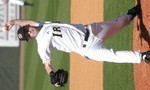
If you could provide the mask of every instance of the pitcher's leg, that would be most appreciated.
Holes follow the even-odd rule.
[[[129,24],[132,19],[137,15],[140,14],[141,10],[141,5],[139,5],[141,4],[137,5],[134,7],[128,10],[127,15],[122,15],[122,16],[118,18],[113,21],[109,22],[105,22],[97,23],[92,24],[93,32],[94,35],[100,38],[104,41],[108,38],[114,34],[118,32],[124,27]]]
[[[131,19],[131,15],[122,15],[122,16],[118,18],[113,21],[107,22],[101,22],[92,24],[92,30],[93,34],[99,38],[100,38],[104,41],[111,36],[117,33],[118,32],[124,27],[130,23]]]
[[[109,49],[103,48],[102,49],[96,50],[90,50],[87,56],[89,56],[89,58],[94,60],[101,61],[111,62],[118,63],[141,63],[142,59],[142,55],[140,51],[114,51],[113,49]]]
[[[110,61],[108,60],[111,59],[113,60],[109,62],[123,63],[141,63],[142,59],[142,56],[140,55],[142,55],[140,51],[115,51],[111,50],[111,54],[113,54],[111,58],[111,56],[106,60]]]

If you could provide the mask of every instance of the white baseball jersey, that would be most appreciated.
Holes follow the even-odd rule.
[[[47,24],[44,24],[37,37],[36,38],[38,45],[38,51],[43,61],[43,63],[46,61],[51,60],[50,54],[52,49],[55,49],[67,52],[75,52],[79,53],[81,52],[82,44],[82,43],[84,39],[84,32],[71,25],[67,24],[57,23],[51,23]],[[83,25],[81,25],[83,28],[84,29]]]
[[[43,26],[36,38],[38,45],[38,52],[40,55],[40,56],[44,63],[51,60],[51,58],[50,54],[52,49],[55,49],[60,50],[66,52],[74,52],[78,53],[84,57],[90,59],[100,61],[105,61],[119,63],[140,63],[141,61],[141,55],[140,51],[115,51],[112,49],[108,49],[103,46],[103,42],[112,35],[116,34],[118,32],[124,27],[130,23],[130,16],[128,15],[124,15],[111,22],[100,22],[87,25],[87,27],[90,33],[88,40],[89,41],[84,41],[85,35],[85,30],[84,25],[80,24],[75,24],[55,23],[41,23],[37,26]],[[86,44],[86,47],[83,47],[83,44]]]

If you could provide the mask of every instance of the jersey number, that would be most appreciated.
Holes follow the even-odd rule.
[[[60,28],[61,27],[53,27],[53,31],[55,31],[51,34],[53,34],[53,36],[61,37],[62,39],[62,34]]]

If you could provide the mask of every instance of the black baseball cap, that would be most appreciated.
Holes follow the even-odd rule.
[[[27,26],[22,26],[24,27],[20,27],[17,32],[18,39],[21,41],[28,41],[28,40],[25,34],[25,27]]]

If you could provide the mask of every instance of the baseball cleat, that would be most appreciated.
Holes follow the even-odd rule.
[[[150,50],[147,51],[143,53],[142,52],[142,57],[146,63],[150,64]]]
[[[131,9],[129,9],[127,14],[129,15],[133,15],[132,16],[131,20],[138,14],[141,12],[141,4],[139,4],[137,5]]]

